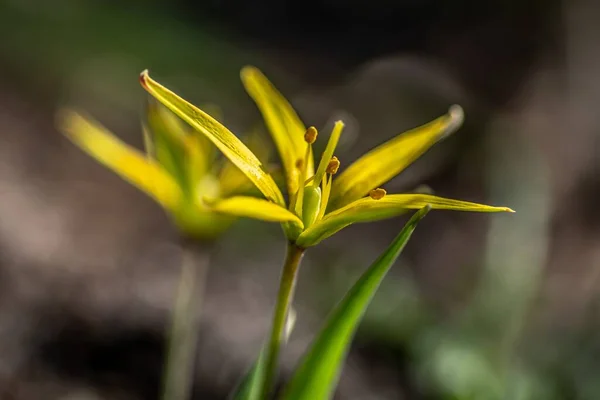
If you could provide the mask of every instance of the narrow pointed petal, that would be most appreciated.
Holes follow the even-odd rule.
[[[140,81],[143,87],[154,97],[195,129],[206,136],[221,152],[247,176],[268,199],[280,205],[285,205],[283,195],[270,175],[263,169],[263,165],[253,153],[229,130],[209,115],[150,78],[146,70],[140,76]]]
[[[99,124],[80,115],[73,111],[65,110],[58,114],[58,123],[61,130],[71,141],[98,161],[155,199],[165,208],[171,210],[175,209],[179,203],[182,195],[181,191],[173,178],[154,161],[150,159],[143,153],[121,141]]]
[[[296,193],[298,186],[298,176],[302,171],[296,167],[296,162],[303,157],[305,147],[304,136],[306,128],[291,105],[267,78],[256,67],[248,66],[241,70],[241,78],[246,90],[255,102],[262,115],[280,154],[287,178],[288,191],[290,195]],[[314,163],[312,156],[308,165],[308,175],[312,176],[314,172]]]
[[[428,205],[433,209],[442,209],[459,211],[482,212],[515,212],[508,207],[498,207],[422,194],[397,194],[388,195],[376,201],[370,197],[362,198],[328,214],[322,219],[305,230],[299,237],[296,242],[298,246],[305,247],[311,246],[332,235],[345,227],[354,223],[381,220],[400,215],[411,209],[420,209]]]
[[[297,225],[302,229],[302,222],[297,216],[285,208],[269,201],[253,197],[241,196],[237,196],[225,199],[217,199],[213,200],[209,199],[205,200],[211,210],[218,212],[241,217],[247,217],[266,221],[277,222],[291,222]]]
[[[460,106],[455,105],[451,107],[447,114],[429,123],[406,132],[373,149],[352,164],[334,180],[332,191],[332,206],[341,207],[366,195],[370,190],[380,186],[401,172],[438,141],[455,131],[461,126],[465,114]]]

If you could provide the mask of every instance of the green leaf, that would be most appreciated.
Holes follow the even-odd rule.
[[[340,373],[355,332],[366,310],[384,277],[396,260],[411,236],[417,224],[431,210],[428,205],[415,213],[384,253],[375,261],[350,290],[329,316],[324,327],[303,357],[292,378],[286,387],[282,399],[287,400],[323,400],[330,399],[337,384]]]
[[[260,353],[258,359],[240,383],[233,394],[229,397],[233,400],[253,400],[258,399],[261,379],[264,374],[265,353],[263,348]]]
[[[261,386],[265,372],[265,351],[264,346],[260,353],[258,359],[234,391],[230,396],[230,400],[259,400],[258,396],[260,395]],[[296,319],[296,313],[294,309],[290,307],[286,324],[284,341],[287,341],[294,327]]]

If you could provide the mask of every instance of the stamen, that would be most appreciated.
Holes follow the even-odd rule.
[[[316,221],[320,221],[324,216],[326,212],[329,199],[330,198],[332,177],[331,175],[326,175],[323,180],[322,185],[322,193],[320,210],[318,215]]]
[[[292,204],[291,205],[291,210],[295,211],[298,216],[302,217],[304,194],[305,183],[307,176],[307,168],[309,164],[310,156],[312,149],[312,145],[308,142],[304,158],[305,159],[297,161],[297,165],[301,161],[301,172],[298,178],[298,188]],[[314,137],[316,140],[316,129],[313,128],[315,133]],[[309,128],[305,137],[309,134],[310,128]]]
[[[342,121],[337,121],[334,125],[333,130],[326,147],[323,153],[315,175],[315,178],[313,182],[313,187],[319,187],[326,172],[326,170],[332,158],[342,132],[344,125]]]
[[[309,127],[304,135],[304,137],[305,141],[309,144],[313,144],[316,140],[318,135],[318,133],[317,129],[313,126]]]
[[[302,217],[304,211],[303,207],[305,187],[305,182],[307,178],[309,162],[310,162],[310,157],[312,150],[312,144],[316,141],[318,134],[317,130],[314,126],[310,126],[305,133],[304,138],[307,143],[307,147],[304,159],[300,159],[296,161],[296,166],[299,168],[301,172],[298,178],[298,188],[291,204],[291,210],[295,211],[298,216]]]
[[[298,198],[299,189],[303,187],[301,180],[303,173],[305,163],[305,159],[300,158],[295,161],[295,167],[297,171],[297,177],[296,182],[297,188],[292,189],[293,193],[290,193],[290,210],[294,211]],[[296,174],[296,171],[293,172]]]
[[[370,197],[375,200],[379,200],[383,198],[384,198],[387,193],[385,189],[381,188],[377,188],[370,191],[369,194]]]
[[[340,166],[340,162],[338,158],[334,155],[329,162],[326,169],[326,173],[333,175],[336,174]]]

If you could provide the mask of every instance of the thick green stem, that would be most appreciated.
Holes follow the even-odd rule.
[[[162,400],[189,400],[193,386],[194,367],[196,355],[197,334],[199,323],[199,307],[204,287],[205,276],[208,268],[209,261],[208,250],[199,248],[197,243],[185,240],[182,244],[183,250],[180,281],[176,295],[169,335],[163,381]]]
[[[261,393],[260,399],[266,399],[271,391],[274,380],[277,374],[278,360],[281,347],[287,318],[290,307],[292,303],[300,262],[304,253],[304,249],[300,248],[294,244],[290,243],[287,248],[287,253],[280,280],[279,290],[274,312],[271,330],[269,340],[267,344],[265,356],[266,361],[265,366],[265,373]]]

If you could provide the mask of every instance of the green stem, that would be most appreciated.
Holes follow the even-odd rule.
[[[300,262],[305,250],[290,242],[287,248],[287,253],[280,280],[278,296],[274,311],[272,325],[269,340],[267,344],[265,356],[265,373],[263,383],[261,386],[261,395],[258,399],[266,399],[270,392],[275,378],[277,374],[278,360],[283,338],[287,317],[293,298]]]
[[[204,287],[204,282],[209,262],[208,252],[200,249],[197,243],[185,240],[182,244],[183,248],[180,282],[176,295],[169,335],[165,367],[164,371],[162,400],[186,400],[190,398],[193,385],[194,367],[196,355],[197,334],[199,323],[199,305]]]

